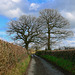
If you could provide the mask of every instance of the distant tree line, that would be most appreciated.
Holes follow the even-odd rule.
[[[75,47],[66,46],[68,47],[64,46],[63,47],[59,47],[59,48],[53,50],[69,50],[67,49],[71,50],[69,49],[75,49]]]

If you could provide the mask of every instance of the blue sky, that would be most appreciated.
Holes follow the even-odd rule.
[[[26,15],[30,15],[39,16],[39,10],[47,8],[48,8],[52,9],[50,8],[57,9],[61,14],[61,15],[68,19],[70,23],[70,31],[71,29],[74,33],[75,36],[75,33],[75,0],[1,0],[0,3],[0,39],[2,39],[9,42],[13,42],[10,37],[10,36],[7,35],[6,31],[8,28],[7,27],[7,23],[11,20],[9,19],[18,18],[20,16],[25,14]],[[73,37],[66,39],[62,42],[61,42],[63,46],[63,43],[65,43],[65,45],[75,46],[75,37],[74,35]]]
[[[44,3],[48,1],[46,0],[27,0],[31,3],[42,3],[43,2]]]

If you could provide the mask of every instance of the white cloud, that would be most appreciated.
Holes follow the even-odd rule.
[[[37,10],[40,6],[40,5],[35,3],[31,3],[29,10]]]
[[[75,12],[71,12],[63,11],[63,9],[60,13],[65,17],[68,19],[73,21],[74,19],[75,21]]]
[[[2,36],[1,38],[0,36],[0,40],[3,40]]]
[[[20,2],[22,0],[11,0],[14,2]]]
[[[6,41],[6,39],[2,37],[0,37],[0,40]]]
[[[15,8],[17,9],[10,10],[5,13],[5,15],[6,15],[13,18],[15,17],[19,17],[19,16],[24,14],[19,8]],[[9,15],[9,13],[10,13],[10,14]]]
[[[0,35],[7,35],[6,32],[0,32]]]
[[[12,18],[21,16],[23,13],[23,12],[20,7],[19,5],[22,4],[21,1],[22,0],[1,0],[0,3],[0,15],[2,15]]]
[[[75,33],[74,27],[75,29],[75,10],[73,11],[69,11],[61,10],[60,12],[63,17],[64,17],[69,21],[71,30],[74,31]],[[73,29],[74,30],[72,30],[72,29]]]
[[[75,39],[73,40],[66,40],[67,46],[74,47],[75,47]]]
[[[75,43],[75,40],[70,41],[72,40],[70,40],[65,41],[68,43]]]
[[[13,2],[12,2],[8,0],[6,1],[7,0],[4,0],[0,1],[0,10],[1,12],[0,13],[4,11],[6,11],[14,7],[14,6]]]

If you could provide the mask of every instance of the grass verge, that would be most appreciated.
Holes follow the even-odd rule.
[[[25,60],[20,61],[22,62],[17,63],[15,67],[6,74],[7,75],[23,75],[26,71],[27,68],[30,61],[30,56],[27,57],[29,58],[25,58]]]
[[[54,57],[56,56],[45,55],[41,55],[41,57],[47,59],[48,61],[52,61],[53,62],[57,65],[66,70],[70,72],[74,75],[75,75],[75,66],[74,62],[71,62],[71,61],[60,58]]]

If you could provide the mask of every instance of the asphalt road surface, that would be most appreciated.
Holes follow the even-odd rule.
[[[36,56],[32,57],[32,58],[29,69],[28,70],[28,75],[64,75],[64,74],[54,67],[54,66],[47,62],[43,59],[37,56]]]

